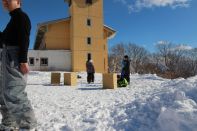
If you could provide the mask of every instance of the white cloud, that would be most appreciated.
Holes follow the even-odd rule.
[[[186,44],[177,44],[179,45],[170,42],[168,41],[164,41],[163,40],[156,42],[156,44],[154,45],[159,46],[167,46],[165,47],[170,48],[171,51],[182,50],[182,51],[186,50],[190,50],[194,49],[194,48]]]
[[[155,44],[158,45],[167,45],[171,43],[167,41],[161,41],[163,40],[159,41]]]
[[[114,2],[119,2],[126,6],[127,6],[129,13],[136,12],[137,12],[143,9],[143,8],[147,8],[162,7],[167,7],[167,6],[172,8],[173,9],[177,8],[178,7],[188,7],[191,0],[114,0]]]
[[[193,48],[191,46],[185,45],[180,45],[176,47],[176,50],[192,50]]]
[[[113,0],[116,2],[121,2],[123,4],[127,4],[127,0]]]

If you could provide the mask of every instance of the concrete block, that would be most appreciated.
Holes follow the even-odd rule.
[[[64,85],[75,86],[77,85],[77,77],[76,73],[72,72],[73,73],[64,73]]]
[[[103,88],[106,89],[113,89],[117,88],[117,74],[113,73],[115,74],[111,73],[107,73],[103,74]]]
[[[56,85],[60,85],[60,81],[61,73],[56,73],[52,72],[51,75],[51,84]]]

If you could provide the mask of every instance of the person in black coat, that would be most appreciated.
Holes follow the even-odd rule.
[[[21,9],[22,0],[2,0],[2,4],[5,10],[9,13],[10,19],[8,23],[3,32],[0,32],[0,93],[0,112],[2,116],[0,127],[0,131],[15,130],[33,130],[37,127],[37,123],[33,109],[29,100],[26,93],[27,77],[29,70],[29,66],[27,60],[27,56],[28,52],[29,42],[31,27],[31,22],[28,15]]]
[[[91,59],[87,61],[86,64],[87,78],[87,82],[89,83],[94,82],[94,77],[95,69],[93,63],[93,61]]]
[[[122,64],[121,77],[126,79],[129,85],[130,83],[130,61],[128,56],[126,54],[123,59]]]

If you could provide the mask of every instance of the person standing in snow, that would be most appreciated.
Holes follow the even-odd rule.
[[[130,83],[130,61],[128,55],[125,55],[123,59],[122,64],[121,77],[126,79],[129,85]]]
[[[90,60],[87,60],[86,64],[87,78],[87,82],[89,83],[93,82],[94,84],[94,77],[95,69],[93,64],[93,60],[89,59]]]
[[[27,75],[29,71],[29,67],[27,61],[27,56],[29,44],[29,39],[31,27],[31,23],[29,18],[26,13],[25,14],[21,8],[21,0],[2,0],[3,7],[8,11],[11,18],[9,22],[3,32],[0,32],[0,90],[0,105],[1,105],[0,109],[2,116],[2,121],[0,125],[0,130],[26,130],[35,129],[36,125],[36,119],[30,102],[27,97],[27,93],[25,91],[27,79]]]

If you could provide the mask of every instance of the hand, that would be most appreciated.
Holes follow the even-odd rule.
[[[29,73],[29,67],[28,63],[20,63],[20,69],[23,74],[25,74]]]

